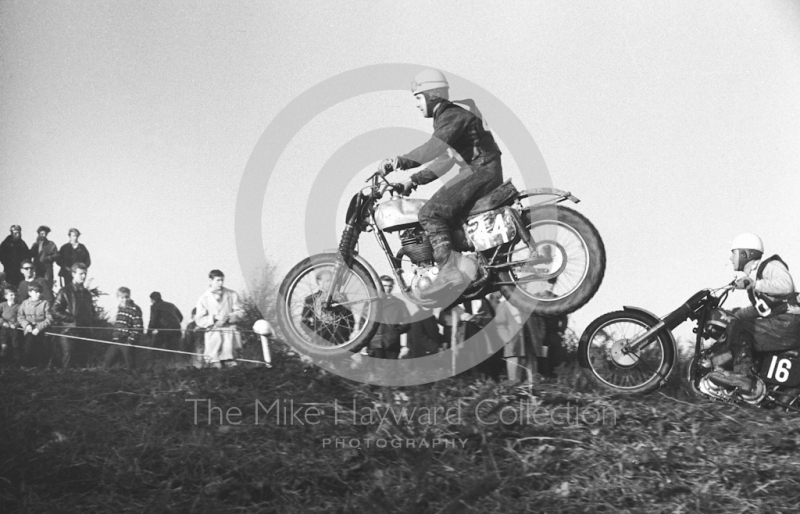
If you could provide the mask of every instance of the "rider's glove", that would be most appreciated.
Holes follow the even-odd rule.
[[[734,281],[734,287],[737,289],[746,289],[752,285],[752,279],[746,274],[740,274]]]
[[[393,158],[391,159],[384,159],[379,166],[379,171],[381,171],[383,175],[390,173],[398,168],[398,158]]]
[[[417,186],[415,182],[411,179],[410,178],[402,182],[403,190],[402,194],[406,196],[410,195],[416,188]]]

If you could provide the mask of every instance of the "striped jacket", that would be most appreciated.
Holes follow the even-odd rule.
[[[114,341],[122,343],[135,344],[143,330],[142,310],[130,299],[126,299],[124,303],[119,306],[115,322]]]

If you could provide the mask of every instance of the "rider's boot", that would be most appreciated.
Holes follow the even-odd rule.
[[[756,392],[757,381],[752,372],[753,363],[752,354],[748,347],[738,348],[734,355],[734,363],[733,372],[721,370],[714,371],[708,375],[709,380],[717,385],[738,388],[743,395],[750,395]]]
[[[430,298],[438,295],[443,291],[448,289],[463,290],[469,283],[470,279],[461,272],[456,262],[459,256],[452,249],[452,245],[449,234],[431,234],[430,238],[433,249],[433,254],[439,270],[437,275],[430,287],[420,292],[420,298]]]

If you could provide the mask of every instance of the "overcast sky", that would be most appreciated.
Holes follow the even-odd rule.
[[[207,286],[207,271],[216,267],[226,272],[231,287],[244,288],[234,234],[234,215],[241,176],[260,136],[276,115],[300,94],[324,80],[364,65],[406,63],[443,68],[484,88],[513,110],[536,141],[555,187],[569,190],[584,201],[576,207],[594,222],[607,244],[608,268],[600,293],[572,319],[578,330],[599,314],[631,303],[663,315],[700,288],[720,285],[731,278],[727,258],[731,239],[742,230],[761,233],[769,253],[779,253],[800,277],[800,218],[796,215],[800,176],[800,3],[785,1],[745,2],[398,2],[69,2],[0,1],[0,230],[19,223],[29,245],[39,224],[50,225],[55,243],[66,243],[68,227],[77,226],[94,259],[90,274],[105,292],[126,284],[142,306],[151,291],[157,290],[187,313]],[[384,127],[404,127],[430,132],[430,121],[421,118],[408,91],[389,91],[356,97],[320,113],[290,141],[270,178],[261,223],[267,257],[284,273],[308,252],[301,237],[308,193],[317,173],[336,150],[361,134]],[[358,188],[363,166],[356,167],[342,203]],[[503,161],[510,176],[517,174],[511,154]],[[387,272],[386,262],[373,262],[380,273]]]

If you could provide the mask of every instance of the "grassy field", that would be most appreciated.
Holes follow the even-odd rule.
[[[796,512],[800,491],[800,422],[790,414],[706,402],[693,404],[673,389],[643,397],[608,396],[589,391],[573,370],[529,390],[462,377],[427,386],[395,389],[358,385],[285,357],[272,369],[122,371],[2,371],[0,378],[0,512],[372,512],[376,513],[625,512]]]

